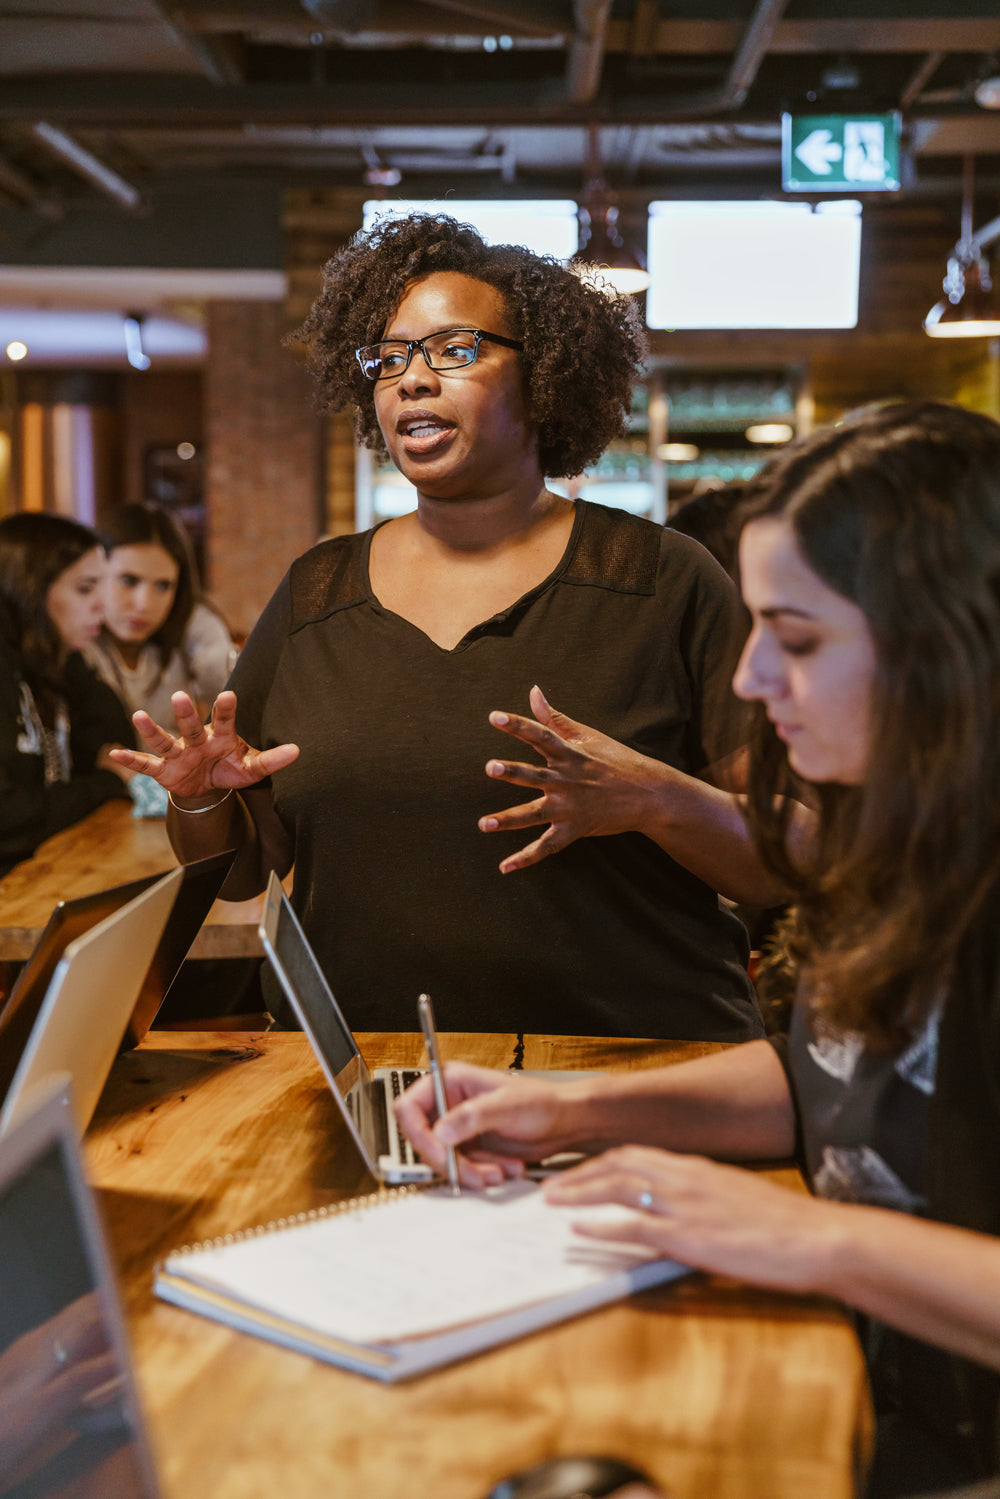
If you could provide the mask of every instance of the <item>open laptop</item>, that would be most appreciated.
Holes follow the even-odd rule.
[[[276,874],[272,873],[266,894],[264,913],[258,929],[265,953],[288,1000],[311,1043],[338,1106],[369,1171],[377,1180],[390,1183],[422,1182],[434,1178],[432,1168],[417,1159],[409,1142],[398,1129],[391,1101],[422,1073],[422,1069],[381,1068],[370,1070],[320,968]]]
[[[57,966],[69,944],[149,888],[163,876],[156,874],[115,887],[58,903],[0,1014],[0,1101],[7,1092]],[[194,862],[184,867],[182,885],[125,1031],[125,1046],[135,1046],[142,1040],[167,996],[183,962],[231,866],[234,854],[229,852]]]
[[[82,1171],[68,1077],[49,1077],[18,1127],[0,1141],[0,1263],[3,1267],[3,1294],[0,1298],[0,1408],[4,1436],[0,1458],[0,1495],[14,1499],[159,1499],[160,1490],[134,1378],[119,1297],[94,1200]]]
[[[69,945],[57,965],[0,1109],[0,1138],[29,1110],[32,1090],[51,1073],[68,1073],[72,1079],[77,1126],[81,1136],[93,1113],[181,885],[184,870],[176,868]]]

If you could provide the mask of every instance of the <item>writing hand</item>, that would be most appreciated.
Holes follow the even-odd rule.
[[[444,1081],[449,1110],[442,1120],[437,1118],[431,1077],[425,1076],[410,1087],[394,1105],[398,1122],[421,1156],[443,1175],[446,1168],[445,1145],[466,1147],[456,1156],[462,1185],[479,1189],[523,1174],[524,1161],[540,1159],[564,1149],[577,1139],[569,1122],[573,1083],[552,1084],[462,1063],[448,1063],[444,1069]]]
[[[517,785],[536,788],[542,793],[536,800],[483,817],[478,826],[484,832],[505,831],[547,825],[545,833],[499,864],[504,875],[534,865],[582,837],[605,836],[641,828],[652,798],[674,774],[668,766],[637,753],[600,732],[575,721],[552,708],[536,685],[528,698],[537,720],[500,712],[490,714],[490,724],[535,749],[545,761],[544,765],[489,760],[485,773]]]
[[[567,1206],[615,1203],[635,1211],[625,1226],[582,1222],[574,1227],[584,1236],[640,1244],[687,1265],[775,1289],[804,1293],[817,1287],[824,1258],[834,1253],[844,1234],[844,1208],[783,1188],[749,1171],[696,1157],[638,1145],[612,1149],[570,1170],[546,1185],[545,1194],[552,1203]]]
[[[109,750],[110,757],[118,766],[150,776],[175,796],[198,797],[217,789],[244,789],[292,763],[300,752],[295,744],[284,744],[263,752],[251,747],[235,732],[236,694],[227,690],[217,696],[208,726],[203,723],[191,698],[183,691],[171,695],[179,733],[175,738],[142,710],[133,715],[133,725],[152,753],[120,749]]]

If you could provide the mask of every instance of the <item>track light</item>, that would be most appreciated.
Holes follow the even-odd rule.
[[[126,355],[129,363],[135,370],[144,371],[149,368],[151,360],[144,350],[142,339],[143,313],[131,312],[123,315],[123,331]]]

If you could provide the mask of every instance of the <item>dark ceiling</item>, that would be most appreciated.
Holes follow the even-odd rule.
[[[597,126],[600,154],[609,183],[626,198],[780,193],[780,113],[901,110],[906,151],[903,197],[957,198],[962,153],[975,153],[983,218],[995,215],[1000,184],[1000,109],[981,108],[973,94],[982,79],[1000,74],[1000,0],[685,0],[186,0],[0,0],[0,260],[23,260],[95,202],[123,217],[147,214],[185,192],[246,205],[248,194],[272,195],[288,186],[384,190],[408,196],[578,196],[586,169],[588,126]]]

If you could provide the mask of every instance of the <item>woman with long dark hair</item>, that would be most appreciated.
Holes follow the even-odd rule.
[[[168,511],[150,504],[133,504],[113,509],[101,530],[109,560],[104,591],[105,618],[101,634],[85,653],[88,663],[118,695],[130,714],[142,708],[158,721],[171,722],[171,696],[176,690],[188,693],[204,716],[225,684],[237,654],[224,620],[202,595],[190,541],[180,524]]]
[[[692,1265],[776,1288],[834,1295],[860,1311],[880,1423],[872,1494],[922,1493],[1000,1470],[1000,846],[1000,425],[986,417],[936,402],[871,412],[807,439],[769,468],[765,491],[749,509],[740,544],[741,584],[753,625],[733,685],[758,707],[746,809],[760,854],[797,900],[776,971],[795,999],[789,1036],[657,1072],[554,1086],[456,1065],[447,1071],[450,1112],[436,1123],[430,1086],[418,1083],[398,1109],[412,1139],[439,1170],[446,1143],[472,1147],[460,1168],[470,1187],[519,1173],[523,1163],[584,1140],[589,1151],[615,1145],[566,1175],[550,1194],[563,1205],[615,1201],[634,1212],[613,1231]],[[736,1162],[789,1156],[796,1149],[814,1196],[800,1196],[705,1156]],[[792,807],[814,808],[811,837],[788,838]]]
[[[88,670],[80,654],[97,637],[103,613],[102,591],[105,560],[98,537],[86,527],[65,517],[44,513],[21,513],[0,521],[0,874],[31,854],[42,840],[76,821],[110,798],[127,796],[125,785],[132,773],[115,764],[108,751],[134,742],[129,722],[116,696]]]

